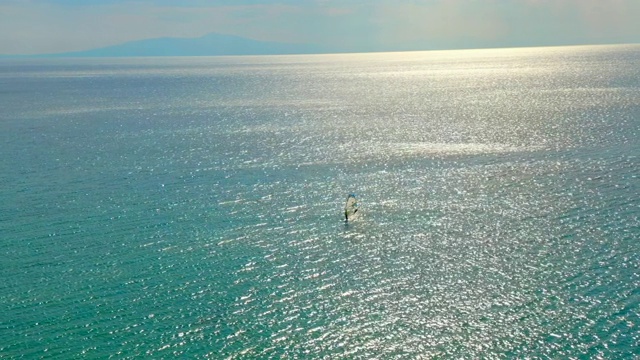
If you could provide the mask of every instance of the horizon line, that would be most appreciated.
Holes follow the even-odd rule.
[[[364,54],[402,53],[415,52],[467,51],[480,50],[495,50],[518,49],[545,48],[574,47],[605,46],[631,46],[636,45],[640,46],[640,42],[636,43],[632,42],[581,43],[553,44],[527,45],[501,46],[444,48],[422,49],[407,49],[403,50],[391,49],[387,50],[353,51],[347,50],[319,52],[264,53],[248,54],[231,54],[195,55],[92,55],[83,55],[82,53],[110,48],[141,41],[168,39],[199,39],[211,34],[206,34],[199,37],[162,37],[134,40],[114,45],[103,47],[83,50],[54,53],[22,54],[0,54],[0,59],[37,58],[43,59],[48,58],[156,58],[170,57],[172,58],[181,57],[240,57],[273,56],[333,55]],[[282,44],[289,45],[301,45],[314,46],[314,44],[296,43],[286,43],[265,41],[264,43]],[[221,35],[256,41],[258,40],[232,35],[213,33],[217,35]]]

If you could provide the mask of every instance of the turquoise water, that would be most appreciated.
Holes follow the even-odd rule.
[[[7,358],[328,358],[634,358],[640,347],[640,163],[640,45],[314,56],[0,61],[0,197],[0,357]],[[345,225],[342,206],[348,192],[359,195],[361,218]]]

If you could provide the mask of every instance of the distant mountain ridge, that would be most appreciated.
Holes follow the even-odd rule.
[[[149,39],[128,42],[117,45],[83,51],[34,55],[27,57],[142,57],[165,56],[208,56],[231,55],[266,55],[323,53],[331,52],[331,49],[316,45],[264,41],[254,40],[237,36],[211,33],[198,38],[173,38],[169,37]]]

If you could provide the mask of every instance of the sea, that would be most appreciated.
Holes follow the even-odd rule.
[[[388,53],[233,57],[0,59],[0,358],[7,359],[626,359],[640,358],[640,44]],[[358,217],[345,223],[344,208],[347,195],[354,193],[359,203]]]

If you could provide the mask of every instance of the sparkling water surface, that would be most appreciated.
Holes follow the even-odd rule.
[[[216,359],[291,358],[360,359],[469,358],[634,358],[640,347],[640,45],[301,56],[191,58],[0,60],[0,250],[0,358],[209,358]],[[347,193],[358,194],[361,217],[345,225],[342,210]]]

